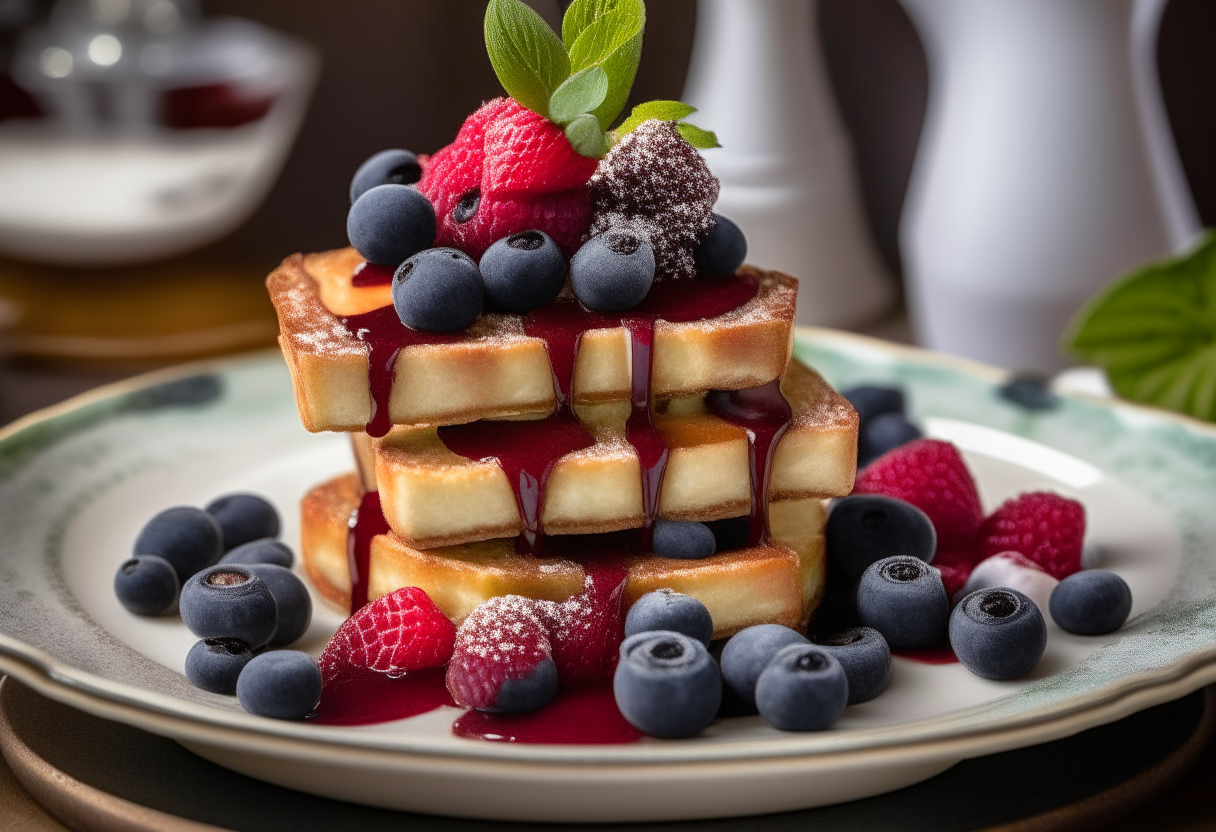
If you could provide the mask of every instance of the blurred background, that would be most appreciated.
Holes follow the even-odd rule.
[[[220,177],[200,176],[185,190],[161,193],[163,203],[204,201],[230,186],[235,190],[196,245],[174,254],[170,228],[159,235],[169,253],[125,257],[100,241],[76,250],[52,240],[42,247],[24,230],[6,245],[0,228],[0,298],[11,298],[22,312],[9,343],[10,360],[0,371],[0,420],[79,387],[152,365],[272,343],[276,327],[260,281],[289,252],[343,246],[349,176],[368,154],[392,145],[428,153],[448,142],[467,114],[501,91],[482,46],[483,1],[351,0],[338,6],[321,0],[204,0],[171,5],[197,31],[221,18],[243,18],[259,28],[210,32],[218,40],[235,37],[264,64],[258,79],[229,82],[191,76],[161,98],[150,116],[147,103],[97,103],[85,121],[144,113],[156,138],[171,132],[175,154],[187,135],[217,137],[226,130],[248,142],[243,163]],[[929,97],[929,60],[913,22],[898,0],[818,0],[811,26],[855,164],[864,222],[886,276],[898,289],[902,273],[898,227]],[[1183,171],[1202,225],[1216,225],[1216,109],[1212,104],[1212,79],[1216,77],[1216,4],[1208,0],[1169,0],[1160,22],[1156,56],[1162,98]],[[33,168],[14,149],[38,144],[36,124],[73,112],[46,92],[32,92],[18,60],[37,30],[45,37],[51,4],[45,0],[0,1],[0,115],[0,226],[5,217],[5,165],[18,167],[29,181]],[[693,53],[696,0],[665,0],[648,4],[646,43],[632,99],[681,98]],[[902,302],[859,327],[891,337],[910,338]],[[152,20],[145,0],[102,0],[101,9],[136,9]],[[561,20],[557,0],[529,3],[554,24]],[[77,125],[77,136],[103,143],[104,128]],[[45,201],[51,212],[70,201],[48,188]]]

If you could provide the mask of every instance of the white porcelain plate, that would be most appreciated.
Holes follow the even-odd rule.
[[[352,467],[345,437],[307,434],[299,425],[286,369],[276,354],[190,367],[101,390],[9,427],[0,440],[0,669],[58,700],[177,740],[209,759],[267,781],[340,799],[431,813],[516,820],[656,820],[773,812],[848,800],[904,786],[937,773],[962,759],[1061,737],[1174,698],[1216,679],[1216,429],[1169,414],[1095,399],[1066,398],[1053,410],[1032,412],[1005,401],[996,393],[1001,373],[978,365],[838,333],[801,330],[795,352],[840,387],[867,381],[900,383],[908,392],[911,416],[932,434],[958,443],[977,477],[986,509],[1023,490],[1050,488],[1083,501],[1089,516],[1088,538],[1102,553],[1102,566],[1122,573],[1134,590],[1132,618],[1118,634],[1099,638],[1072,637],[1050,624],[1047,653],[1035,672],[1017,682],[997,683],[975,677],[959,665],[927,665],[897,658],[889,691],[871,702],[851,708],[831,731],[809,734],[779,733],[755,717],[721,721],[690,741],[647,740],[627,746],[548,746],[489,743],[455,738],[448,729],[458,710],[446,709],[390,724],[347,729],[249,717],[232,699],[196,690],[180,673],[192,638],[177,618],[143,619],[126,613],[113,598],[111,580],[141,525],[160,508],[183,503],[199,505],[232,490],[263,491],[281,507],[288,543],[299,541],[295,505],[312,484]],[[316,653],[342,617],[320,605],[302,648]]]

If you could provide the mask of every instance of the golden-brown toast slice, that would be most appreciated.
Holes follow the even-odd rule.
[[[771,543],[718,554],[702,560],[680,560],[649,556],[629,557],[624,602],[626,608],[647,592],[666,587],[695,597],[707,605],[714,623],[714,638],[723,638],[753,624],[774,623],[803,628],[822,595],[825,569],[823,527],[827,516],[821,500],[807,499],[770,503]],[[368,583],[370,600],[404,586],[420,586],[449,618],[459,624],[476,606],[491,597],[510,594],[558,602],[578,593],[584,586],[584,569],[574,560],[516,555],[511,538],[425,550],[413,548],[391,533],[373,538]],[[357,476],[349,473],[314,487],[303,499],[301,556],[307,576],[325,599],[343,609],[349,608],[350,584],[346,552],[348,520],[362,493]]]
[[[266,279],[279,318],[281,347],[291,371],[301,420],[308,430],[362,431],[373,412],[368,381],[368,346],[348,332],[343,317],[368,312],[392,303],[389,286],[353,287],[350,279],[362,260],[352,248],[289,257]],[[394,424],[456,424],[482,419],[552,412],[555,402],[550,364],[543,340],[525,335],[520,315],[484,314],[454,343],[415,345],[402,349],[395,360],[395,377],[389,397],[389,420]],[[710,320],[687,323],[658,322],[654,333],[652,394],[661,400],[714,389],[746,389],[780,378],[791,353],[797,280],[781,273],[752,270],[759,282],[758,294],[738,309]],[[582,339],[574,370],[574,401],[585,404],[626,400],[630,397],[629,339],[624,327],[589,330]]]
[[[506,474],[494,460],[469,460],[446,448],[436,427],[401,428],[378,440],[354,434],[355,453],[366,489],[379,491],[386,520],[395,533],[411,545],[424,548],[514,536],[522,530],[517,503]],[[703,397],[675,400],[653,418],[670,452],[657,511],[665,519],[706,521],[748,514],[751,503],[749,451],[746,431],[707,412]],[[595,446],[563,456],[554,466],[548,482],[542,518],[545,533],[561,535],[609,532],[643,526],[643,499],[638,454],[624,437],[628,405],[579,407],[579,415],[596,441]],[[794,412],[792,422],[775,449],[770,490],[771,500],[840,497],[850,493],[855,475],[857,414],[818,374],[796,361],[791,361],[781,387]]]

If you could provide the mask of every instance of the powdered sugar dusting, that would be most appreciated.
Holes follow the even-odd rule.
[[[506,595],[490,599],[476,607],[464,621],[457,632],[453,654],[447,673],[447,686],[454,700],[464,707],[490,709],[494,707],[504,680],[524,678],[551,654],[548,630],[534,600],[516,595]]]

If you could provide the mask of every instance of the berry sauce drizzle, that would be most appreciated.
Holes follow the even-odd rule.
[[[650,549],[669,452],[660,433],[654,425],[649,402],[653,362],[654,319],[632,319],[624,322],[631,337],[631,411],[626,424],[626,437],[637,453],[641,472],[644,519],[641,552]]]
[[[722,419],[743,428],[748,436],[751,485],[751,504],[749,530],[749,546],[758,545],[768,532],[768,500],[773,454],[777,444],[789,425],[792,415],[790,406],[780,391],[780,381],[774,381],[760,387],[736,391],[712,391],[706,396],[709,410]]]
[[[485,741],[530,744],[625,744],[637,741],[642,734],[624,719],[617,707],[610,682],[560,689],[554,699],[543,708],[533,712],[520,714],[494,714],[478,711],[469,711],[455,721],[451,730],[455,736]]]
[[[322,697],[311,719],[319,724],[338,725],[359,725],[379,723],[411,717],[445,706],[456,707],[445,684],[445,667],[414,671],[398,677],[366,669],[346,669],[340,676],[327,679],[322,691]]]
[[[389,532],[389,527],[383,515],[378,491],[368,491],[363,494],[359,507],[350,517],[347,541],[347,551],[348,569],[351,581],[350,613],[354,614],[368,602],[368,579],[371,543],[374,537]]]
[[[355,269],[351,279],[351,287],[360,288],[391,285],[395,272],[394,267],[373,264],[365,261]]]
[[[930,665],[941,665],[958,663],[957,657],[949,645],[939,647],[917,650],[893,650],[891,655]]]

